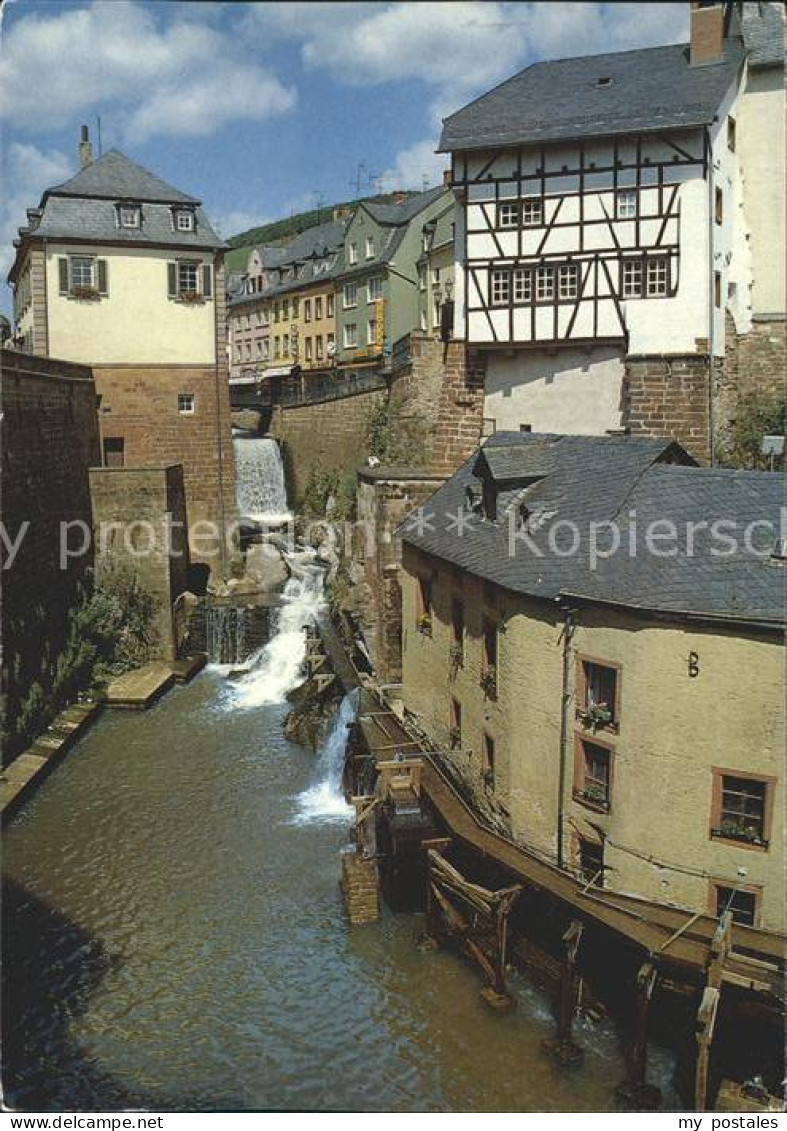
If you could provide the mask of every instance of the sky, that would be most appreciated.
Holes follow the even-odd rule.
[[[442,118],[534,61],[687,40],[689,3],[506,2],[499,0],[458,0],[454,2],[197,2],[193,0],[6,0],[0,19],[0,267],[4,278],[13,260],[12,242],[28,208],[37,204],[44,189],[76,173],[79,126],[87,123],[98,155],[97,121],[100,117],[102,152],[116,147],[175,186],[201,199],[216,227],[225,236],[297,211],[379,191],[439,184],[447,156],[435,154]]]

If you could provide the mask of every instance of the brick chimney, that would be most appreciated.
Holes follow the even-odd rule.
[[[394,204],[400,204],[407,200],[408,195],[405,191],[397,190],[392,195],[392,200]]]
[[[442,182],[444,186],[450,187],[452,184],[452,171],[450,168],[444,170],[442,176]]]
[[[718,62],[723,56],[724,45],[725,3],[705,0],[692,0],[690,16],[690,65],[696,66]]]
[[[81,137],[78,149],[80,168],[84,169],[92,163],[93,159],[92,147],[89,136],[89,130],[87,125],[82,125],[81,130]]]

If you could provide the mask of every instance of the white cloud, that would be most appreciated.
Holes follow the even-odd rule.
[[[443,178],[443,170],[449,167],[450,162],[447,154],[435,154],[435,140],[428,139],[419,142],[400,152],[396,157],[394,166],[386,171],[381,179],[384,192],[395,188],[420,190],[426,187],[433,187],[440,184]]]
[[[38,203],[44,189],[65,180],[73,174],[73,162],[59,150],[40,150],[35,145],[13,142],[3,151],[2,180],[5,190],[0,201],[0,278],[4,282],[14,259],[13,241],[17,236],[17,229],[27,224],[26,209]]]
[[[195,136],[211,133],[235,118],[261,119],[290,110],[295,103],[295,92],[285,87],[272,72],[243,57],[243,47],[232,34],[195,19],[193,10],[183,19],[180,6],[162,5],[161,11],[175,11],[174,20],[161,26],[152,12],[129,0],[96,1],[85,8],[42,15],[25,15],[5,31],[0,69],[0,98],[6,119],[15,126],[49,129],[74,122],[80,113],[110,107],[124,137],[137,143],[155,135],[179,133]]]

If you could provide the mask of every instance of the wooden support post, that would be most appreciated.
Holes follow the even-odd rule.
[[[572,1026],[576,1003],[576,958],[583,931],[583,923],[574,919],[563,936],[564,952],[561,968],[558,1013],[558,1030],[557,1039],[543,1041],[543,1048],[563,1067],[579,1066],[584,1058],[584,1052],[572,1039]]]
[[[649,1009],[658,975],[658,970],[654,961],[647,961],[641,966],[637,976],[636,993],[636,1026],[631,1061],[629,1078],[616,1089],[616,1096],[628,1109],[637,1111],[654,1110],[659,1107],[661,1096],[660,1089],[647,1083],[647,1022]]]
[[[714,1032],[724,971],[724,962],[732,948],[732,912],[728,910],[720,916],[718,926],[711,942],[706,985],[697,1014],[696,1031],[698,1051],[695,1081],[695,1110],[701,1112],[707,1111],[708,1076],[710,1057],[710,1050]]]

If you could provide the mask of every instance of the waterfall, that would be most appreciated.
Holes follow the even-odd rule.
[[[241,664],[247,659],[246,644],[246,608],[226,605],[208,605],[205,609],[205,630],[206,648],[210,662],[217,664]]]
[[[358,692],[352,691],[345,695],[319,751],[314,783],[296,798],[297,810],[293,823],[304,824],[315,822],[339,821],[346,822],[351,818],[354,809],[345,802],[341,786],[348,739],[348,727],[356,719]]]
[[[291,516],[288,510],[283,466],[279,444],[272,438],[247,438],[235,435],[233,442],[236,470],[237,503],[241,517],[249,518],[262,522],[286,522]]]
[[[303,672],[306,655],[306,626],[313,622],[324,605],[323,585],[324,573],[320,568],[308,563],[299,567],[299,573],[288,580],[282,594],[283,605],[279,610],[273,634],[261,652],[255,666],[232,686],[233,705],[239,707],[253,707],[284,702],[287,694],[303,681]]]

